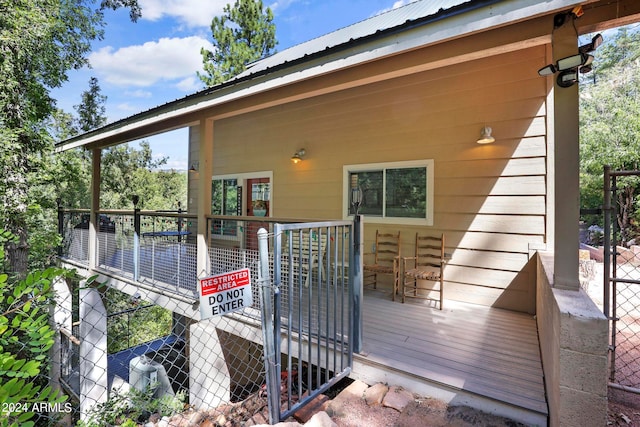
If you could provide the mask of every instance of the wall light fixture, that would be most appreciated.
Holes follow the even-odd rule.
[[[296,164],[303,160],[303,156],[304,157],[306,153],[305,149],[299,149],[299,150],[295,152],[293,156],[291,157],[291,161],[295,164]]]
[[[480,137],[477,141],[478,144],[487,144],[495,142],[495,138],[492,135],[492,128],[488,126],[486,126],[482,128],[481,132]]]

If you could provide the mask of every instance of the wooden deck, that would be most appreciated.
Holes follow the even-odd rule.
[[[446,301],[442,311],[432,307],[423,302],[392,302],[389,292],[366,290],[364,298],[364,324],[363,351],[354,358],[363,365],[389,366],[397,373],[404,373],[418,381],[428,382],[457,394],[462,393],[512,408],[517,411],[532,414],[530,420],[545,420],[548,412],[545,394],[536,323],[532,315],[468,304]]]

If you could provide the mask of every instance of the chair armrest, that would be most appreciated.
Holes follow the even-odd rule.
[[[403,263],[403,269],[406,270],[407,264],[407,262],[413,260],[415,265],[415,261],[418,259],[414,256],[410,257],[402,257]]]

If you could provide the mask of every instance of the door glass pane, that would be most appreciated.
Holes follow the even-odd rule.
[[[211,210],[213,215],[229,215],[238,216],[238,192],[237,179],[225,179],[223,180],[212,180],[212,208]],[[237,222],[228,220],[213,220],[211,233],[214,235],[235,236],[237,233]]]
[[[267,181],[267,183],[253,183],[251,188],[252,194],[251,202],[252,204],[252,212],[253,216],[269,216],[270,185]]]
[[[412,218],[426,218],[426,167],[420,167],[416,168],[386,169],[386,184],[385,217]]]

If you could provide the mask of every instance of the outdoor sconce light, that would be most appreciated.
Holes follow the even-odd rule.
[[[295,164],[296,164],[303,160],[303,156],[304,157],[306,153],[305,149],[299,149],[299,150],[295,152],[293,156],[291,157],[291,161]]]
[[[588,53],[593,51],[602,44],[603,38],[601,34],[598,34],[592,38],[590,43],[580,46],[578,50],[578,54],[559,59],[555,64],[549,64],[537,71],[540,76],[548,76],[559,72],[557,79],[558,86],[565,88],[570,87],[578,81],[578,72],[583,73],[591,72],[594,56]]]
[[[495,142],[495,138],[491,135],[492,133],[492,128],[488,126],[486,126],[482,128],[481,132],[480,137],[477,141],[478,144],[487,144]]]
[[[199,163],[197,162],[196,162],[190,165],[189,172],[193,173],[198,172]]]

